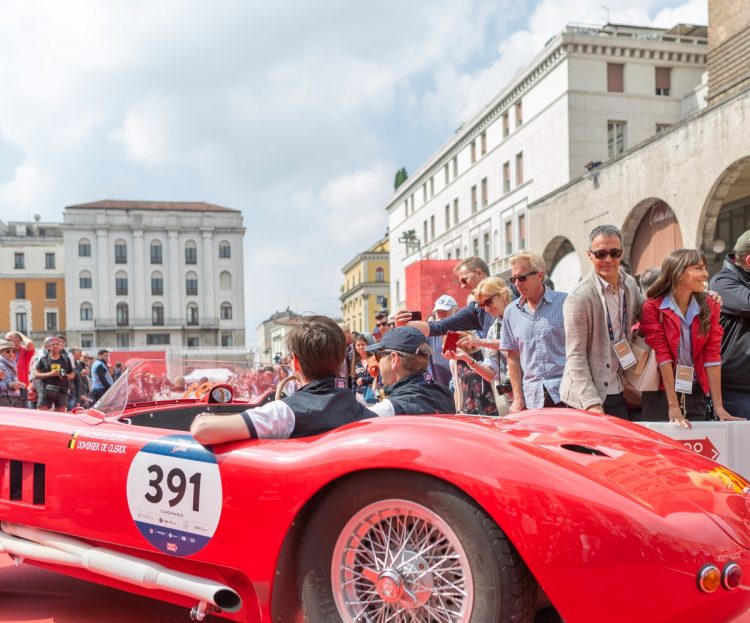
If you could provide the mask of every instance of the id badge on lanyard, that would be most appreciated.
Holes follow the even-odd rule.
[[[694,376],[694,367],[678,364],[675,371],[675,391],[685,394],[691,394],[692,392]]]
[[[613,344],[613,348],[623,370],[625,370],[631,367],[637,363],[636,359],[630,345],[626,339],[623,339]]]
[[[610,340],[616,356],[622,369],[625,370],[635,365],[637,361],[627,339],[628,332],[625,326],[627,315],[627,300],[623,291],[623,304],[621,316],[621,325],[622,323],[621,333],[624,337],[620,340],[616,342],[608,305],[606,301],[606,297],[602,297],[606,315]]]

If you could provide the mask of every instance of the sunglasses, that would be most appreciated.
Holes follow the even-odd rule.
[[[467,285],[468,282],[470,278],[468,277],[461,277],[459,280],[459,282],[463,285]],[[475,270],[471,272],[474,273],[479,271]]]
[[[479,305],[484,308],[491,306],[495,295],[491,295],[491,296],[483,301],[479,302]]]
[[[380,362],[381,358],[382,358],[389,355],[394,351],[384,350],[383,351],[375,352],[374,355],[377,362]]]
[[[620,258],[623,254],[623,250],[615,248],[607,250],[605,249],[599,249],[595,251],[590,249],[589,251],[596,259],[601,260],[605,258],[609,255],[612,259],[616,259]]]
[[[508,280],[513,284],[520,282],[525,282],[529,276],[537,275],[539,271],[535,271],[531,271],[525,274],[516,276],[511,276]]]

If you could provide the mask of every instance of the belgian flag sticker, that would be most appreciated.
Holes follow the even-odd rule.
[[[68,449],[75,449],[77,438],[80,431],[76,430],[71,434],[71,437],[68,443]]]

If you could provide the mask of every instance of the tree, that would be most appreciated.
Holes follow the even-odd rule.
[[[394,186],[394,190],[397,190],[408,178],[408,174],[405,167],[403,167],[397,171],[395,175]]]

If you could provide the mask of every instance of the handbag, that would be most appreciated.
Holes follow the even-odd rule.
[[[636,389],[641,392],[650,391],[658,391],[660,382],[660,374],[656,359],[656,354],[654,350],[648,346],[643,338],[639,336],[635,338],[631,346],[632,351],[637,363],[624,371],[625,379]]]

